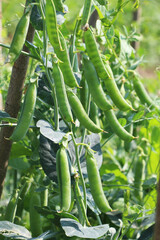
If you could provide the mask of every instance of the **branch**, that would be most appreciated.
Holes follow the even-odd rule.
[[[7,97],[5,105],[5,111],[12,117],[16,118],[18,114],[20,107],[21,102],[22,92],[24,85],[27,70],[29,61],[29,57],[22,54],[21,54],[17,60],[15,62],[13,66],[12,71]],[[12,143],[10,140],[7,140],[11,135],[13,131],[13,127],[3,127],[0,133],[0,198],[2,195],[3,187],[6,174],[7,170],[9,157],[11,149]],[[29,26],[28,33],[26,39],[30,42],[34,41],[33,40],[34,34],[35,31],[31,24]],[[29,52],[28,48],[24,45],[23,50],[23,51],[28,52]]]

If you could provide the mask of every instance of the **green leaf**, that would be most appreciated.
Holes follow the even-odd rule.
[[[23,239],[27,239],[31,238],[31,234],[30,233],[25,227],[12,223],[8,221],[0,221],[0,234],[1,234],[6,237],[10,238]]]
[[[87,190],[87,206],[97,215],[99,215],[101,213],[97,206],[96,206],[91,193],[89,193],[91,192]]]
[[[97,11],[100,19],[103,19],[104,17],[100,9],[100,7],[99,9],[96,5],[95,8]]]
[[[109,182],[115,180],[115,174],[111,173],[107,173],[109,174],[104,174],[102,177],[103,181],[105,181]]]
[[[62,227],[65,232],[65,234],[69,237],[71,237],[76,236],[81,238],[96,239],[101,237],[109,231],[109,225],[107,224],[97,226],[93,227],[83,227],[81,224],[74,220],[63,218],[60,221]]]
[[[47,123],[49,122],[43,120],[39,120],[36,125],[39,129],[40,127],[40,132],[41,134],[55,143],[60,143],[63,138],[63,137],[67,134],[63,132],[59,130],[60,131],[57,131],[53,130],[53,128],[50,123]],[[70,135],[69,138],[71,138]]]
[[[35,58],[40,61],[41,61],[40,53],[40,49],[30,42],[28,41],[26,41],[25,44],[29,49],[31,53],[34,57]]]
[[[11,123],[16,123],[17,121],[17,119],[15,118],[10,117],[10,116],[7,112],[1,111],[0,112],[0,121],[3,121]]]
[[[38,206],[35,207],[38,212],[43,216],[47,217],[49,219],[54,219],[56,217],[60,218],[58,219],[62,218],[66,218],[71,220],[72,218],[75,222],[79,222],[79,220],[73,215],[67,212],[59,212],[55,210],[53,210],[48,207],[36,207]]]
[[[22,171],[27,170],[30,166],[30,165],[27,158],[25,157],[21,157],[19,158],[15,158],[9,159],[9,166],[10,166],[15,169],[18,170]]]
[[[151,142],[155,142],[155,143],[159,142],[160,134],[160,130],[158,126],[153,126],[151,134]]]
[[[154,231],[155,225],[152,225],[152,226],[143,231],[142,232],[139,238],[137,239],[140,240],[148,240],[152,239]]]
[[[50,140],[42,135],[40,135],[40,144],[39,148],[40,162],[44,171],[49,178],[53,181],[57,183],[57,179],[56,162],[56,153],[59,148],[59,145],[54,143],[54,142]]]
[[[127,179],[124,173],[120,170],[116,164],[111,162],[109,164],[108,162],[102,166],[101,171],[102,169],[102,174],[114,174],[115,176],[114,180],[113,180],[112,184],[115,184],[116,189],[117,187],[117,185],[123,185],[118,187],[121,188],[119,187],[126,188],[127,180]],[[106,188],[108,184],[108,183],[106,180]],[[114,187],[113,185],[112,188]],[[123,186],[124,185],[126,186]]]
[[[21,156],[31,156],[32,154],[32,153],[31,149],[28,148],[21,143],[17,142],[18,143],[14,143],[13,142],[11,151],[10,155],[10,159],[15,158],[17,158]]]
[[[127,57],[130,57],[132,53],[133,51],[134,53],[134,50],[128,42],[127,38],[123,35],[124,34],[119,33],[120,48],[120,58],[124,59],[125,60],[127,55]]]
[[[145,209],[151,210],[148,212],[148,214],[153,213],[156,206],[157,196],[157,192],[155,188],[154,190],[153,190],[150,192],[145,196],[144,201]]]
[[[145,180],[143,184],[143,187],[146,189],[150,189],[155,187],[157,183],[157,176],[156,175],[152,175],[150,178]]]
[[[134,121],[136,121],[142,118],[143,117],[145,112],[144,111],[140,111],[134,115],[133,120]]]
[[[125,118],[119,118],[118,120],[121,125],[121,126],[125,126],[127,122]]]

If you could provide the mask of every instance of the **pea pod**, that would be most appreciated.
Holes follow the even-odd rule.
[[[16,213],[18,200],[19,194],[18,190],[19,191],[20,190],[14,189],[14,191],[8,204],[6,210],[4,220],[11,221],[9,222],[14,222],[14,220]]]
[[[81,24],[82,28],[84,27],[86,23],[88,23],[90,13],[91,9],[92,0],[85,0],[84,5],[82,16]]]
[[[26,10],[25,14],[22,16],[18,23],[14,34],[13,39],[11,43],[10,48],[8,55],[8,57],[11,63],[16,61],[19,56],[21,52],[26,39],[28,29],[29,25],[30,19],[31,8],[29,6]]]
[[[107,0],[95,0],[101,5],[106,5],[107,4]]]
[[[132,73],[132,77],[133,85],[135,91],[142,104],[147,104],[148,107],[153,107],[151,108],[155,107],[155,105],[153,101],[149,95],[144,87],[143,83],[141,82],[139,76],[138,78],[138,74]]]
[[[124,141],[124,148],[126,152],[130,152],[131,146],[131,142],[127,141]],[[133,123],[132,123],[125,128],[127,132],[129,132],[132,136],[133,132],[133,128],[134,130],[133,125]]]
[[[51,44],[52,45],[57,56],[60,60],[61,61],[59,65],[64,77],[64,80],[67,85],[72,88],[73,88],[79,85],[78,84],[74,75],[72,71],[72,68],[70,63],[69,56],[65,40],[62,34],[58,29],[57,25],[56,12],[55,6],[53,0],[47,0],[46,3],[45,14],[46,12],[46,24],[48,36]]]
[[[30,212],[30,228],[32,235],[32,237],[36,237],[40,235],[40,233],[41,235],[43,231],[42,228],[42,223],[40,214],[39,214],[35,208],[35,206],[39,207],[41,206],[41,202],[40,195],[38,192],[33,192],[31,196],[29,206],[30,204],[29,214]]]
[[[84,68],[84,75],[88,84],[89,89],[92,97],[94,101],[99,108],[103,110],[108,110],[112,108],[112,106],[107,99],[97,75],[97,73],[94,67],[94,66],[90,60],[85,57],[87,56],[83,56]]]
[[[92,153],[88,152],[88,150],[87,149],[86,156],[86,161],[87,169],[89,184],[91,192],[91,193],[96,204],[101,211],[105,213],[112,210],[109,204],[107,199],[106,198],[104,193],[100,176],[99,171],[97,166],[97,162]]]
[[[81,86],[80,91],[80,100],[85,110],[86,111],[87,111],[88,99],[89,95],[88,86],[86,80],[84,76],[84,74],[82,74],[82,78],[80,84],[80,88]]]
[[[69,101],[70,104],[73,111],[75,115],[79,121],[85,128],[94,133],[99,133],[103,131],[103,130],[96,125],[95,124],[88,116],[81,103],[79,99],[72,91],[68,90],[67,93]]]
[[[138,157],[135,164],[134,181],[134,191],[135,195],[138,199],[138,200],[142,202],[143,198],[143,182],[145,179],[145,169],[146,163],[144,159],[144,155],[143,157],[142,155]]]
[[[59,48],[60,48],[60,42],[58,32],[57,24],[56,11],[55,7],[54,2],[53,0],[46,0],[45,12],[46,18],[46,24],[48,37],[50,42],[53,47],[55,46]]]
[[[30,180],[22,179],[22,191],[21,189],[20,193],[17,206],[16,216],[20,217],[21,219],[22,217],[23,211],[25,207],[24,205],[25,201],[25,198],[28,193],[29,190],[31,185],[31,181]]]
[[[79,186],[78,181],[79,183],[79,179],[77,175],[76,173],[74,177],[74,182],[73,187],[74,185],[74,190],[77,206],[79,215],[80,223],[83,225],[85,225],[85,221],[87,225],[90,226],[90,224],[87,217],[86,211],[86,207],[85,207],[81,192]]]
[[[90,109],[89,116],[92,121],[98,126],[100,126],[99,115],[98,108],[96,104],[94,103],[96,102],[91,101],[90,105]]]
[[[111,69],[108,65],[106,69],[106,67],[103,62],[99,53],[95,38],[90,28],[84,32],[84,38],[87,52],[96,70],[98,75],[104,82],[109,95],[114,103],[120,110],[125,111],[132,109],[131,105],[124,99],[119,90],[114,79]]]
[[[64,119],[68,122],[74,121],[73,120],[73,119],[70,107],[67,96],[65,87],[64,80],[62,73],[57,63],[56,63],[54,64],[53,65],[53,70],[52,68],[53,74],[53,75],[55,86],[56,94],[58,102],[58,105],[60,109],[62,115]]]
[[[68,211],[70,207],[71,203],[71,180],[69,167],[68,160],[65,148],[63,147],[62,147],[57,151],[56,158],[56,166],[58,178],[58,180],[60,191],[60,203],[61,211]]]
[[[61,45],[63,50],[62,51],[58,48],[54,48],[54,50],[57,56],[60,60],[60,61],[59,65],[64,77],[64,80],[67,85],[72,88],[77,87],[78,87],[78,84],[73,72],[72,69],[69,57],[69,55],[65,39],[61,32],[59,30],[59,34]]]
[[[19,117],[17,125],[13,132],[13,133],[10,138],[13,141],[20,141],[26,134],[29,128],[30,124],[32,120],[35,107],[37,93],[37,89],[36,82],[32,82],[34,83],[30,83],[27,90],[23,104],[21,114],[20,112],[20,117]]]
[[[56,11],[63,12],[64,12],[64,9],[63,4],[61,0],[53,0],[55,5]]]
[[[104,113],[106,117],[106,119],[109,125],[112,129],[122,140],[126,141],[130,141],[136,138],[133,136],[123,128],[116,117],[116,115],[115,115],[113,110],[108,110],[110,111],[104,111]]]

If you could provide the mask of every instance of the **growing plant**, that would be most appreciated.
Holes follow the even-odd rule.
[[[156,205],[156,191],[159,144],[155,139],[159,139],[159,107],[158,100],[150,98],[135,70],[141,62],[125,35],[115,27],[115,22],[128,1],[118,1],[114,9],[110,9],[108,1],[84,1],[84,7],[76,19],[74,31],[69,34],[66,29],[66,22],[67,8],[65,1],[43,0],[32,1],[28,0],[27,5],[32,8],[30,21],[35,30],[34,43],[25,40],[25,44],[30,51],[30,70],[27,76],[26,84],[27,90],[24,97],[18,119],[12,118],[5,112],[0,112],[1,121],[6,121],[11,129],[13,122],[17,122],[11,138],[13,143],[10,158],[10,165],[19,172],[14,181],[15,189],[7,208],[12,205],[11,217],[5,217],[9,214],[1,214],[0,232],[4,237],[13,238],[32,239],[36,237],[43,239],[83,239],[151,239],[153,234],[155,205]],[[16,30],[16,37],[19,41],[14,43],[14,36],[9,52],[16,47],[19,51],[14,51],[14,60],[18,57],[23,46],[18,47],[21,36],[21,31]],[[92,27],[91,16],[97,10],[99,18],[96,22],[96,28]],[[155,151],[154,157],[152,151],[153,147]],[[28,55],[24,50],[23,55]],[[6,124],[2,123],[2,128]]]

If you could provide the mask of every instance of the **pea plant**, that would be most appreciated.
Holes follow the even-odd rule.
[[[27,0],[23,16],[19,21],[10,46],[1,45],[10,49],[6,61],[13,65],[20,56],[29,56],[30,59],[21,106],[17,119],[9,116],[7,112],[0,111],[1,128],[7,127],[14,129],[7,139],[12,145],[9,161],[8,174],[6,178],[6,191],[0,217],[0,233],[2,239],[106,239],[110,240],[139,239],[147,240],[152,239],[154,230],[157,195],[156,187],[157,183],[157,171],[159,167],[160,132],[159,127],[159,102],[157,96],[150,96],[143,84],[143,80],[137,70],[143,59],[139,57],[131,45],[136,39],[136,32],[129,35],[125,26],[123,31],[117,27],[115,23],[125,7],[131,1],[125,0],[118,0],[114,8],[110,8],[110,1],[102,0],[85,0],[83,6],[75,20],[74,29],[69,31],[67,27],[67,13],[74,10],[67,7],[64,0]],[[35,30],[33,42],[26,40],[30,24]],[[133,3],[133,11],[138,5],[138,0]],[[29,53],[22,49],[24,44],[29,49]],[[10,201],[6,201],[9,196]]]

